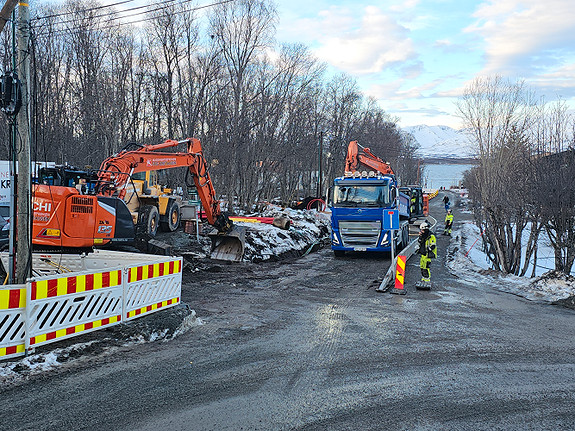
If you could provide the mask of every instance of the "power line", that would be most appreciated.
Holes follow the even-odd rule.
[[[116,6],[121,5],[127,3],[133,2],[135,0],[123,0],[112,4],[99,6],[83,10],[84,12],[88,12],[96,10],[99,10]],[[35,20],[39,20],[53,18],[57,17],[64,16],[76,13],[75,11],[72,11],[68,12],[63,12],[55,14],[38,17],[34,18]]]
[[[162,9],[165,7],[166,3],[171,3],[177,0],[166,0],[162,2],[152,3],[148,5],[141,6],[137,6],[123,10],[119,11],[115,10],[111,12],[105,13],[100,15],[96,15],[88,17],[83,17],[80,19],[85,19],[89,18],[92,19],[99,18],[112,17],[117,16],[114,19],[128,18],[134,16],[136,16]],[[155,9],[150,9],[136,14],[121,16],[117,15],[127,12],[149,8],[154,6],[159,6]],[[67,12],[60,15],[61,16],[73,14],[80,12],[89,12],[96,9],[86,9],[77,11]],[[56,22],[55,25],[63,25],[69,23],[73,23],[77,21],[73,19],[58,22]],[[193,0],[183,0],[182,3],[187,3]],[[36,19],[39,20],[44,18],[41,17]],[[57,14],[52,16],[58,16]],[[134,0],[127,0],[132,1]]]
[[[125,22],[119,21],[120,20],[136,16],[139,16],[159,11],[165,9],[165,3],[177,1],[175,0],[167,0],[161,3],[156,3],[150,6],[163,4],[155,9],[150,9],[136,14],[119,16],[116,12],[102,15],[90,18],[108,17],[107,16],[111,17],[110,21],[119,20],[118,22],[98,28],[98,30],[102,30],[127,25],[133,25],[149,21],[154,19],[196,11],[229,3],[236,1],[237,0],[224,0],[206,5],[198,6],[183,10],[175,11],[168,11],[159,16],[154,16],[134,21]],[[75,27],[60,29],[52,31],[44,31],[36,32],[36,36],[52,35],[62,33],[72,33],[80,30],[85,29],[86,25],[80,25]],[[56,25],[73,22],[75,20],[69,20],[64,22],[56,23]],[[181,0],[179,4],[191,2],[195,0]],[[128,10],[140,9],[148,6],[143,6],[141,7],[132,8]]]

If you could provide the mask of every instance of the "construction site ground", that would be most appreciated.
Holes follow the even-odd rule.
[[[390,265],[389,256],[357,255],[335,258],[329,247],[276,261],[233,263],[219,263],[202,258],[187,257],[180,307],[141,319],[119,329],[94,333],[58,352],[58,365],[43,372],[32,372],[34,364],[21,361],[17,370],[5,374],[0,395],[3,428],[18,430],[415,430],[526,430],[574,429],[575,382],[575,339],[574,310],[532,301],[500,291],[487,284],[462,282],[444,263],[459,252],[437,228],[439,258],[432,262],[432,291],[420,291],[413,288],[420,276],[417,255],[407,263],[405,295],[378,293],[375,289]],[[458,197],[453,193],[455,226],[470,215],[460,207]],[[441,223],[445,213],[440,199],[433,199],[430,212]]]

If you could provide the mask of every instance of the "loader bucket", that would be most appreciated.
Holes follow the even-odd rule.
[[[208,236],[212,239],[211,253],[211,259],[237,262],[241,261],[244,255],[245,241],[245,229],[242,227],[235,226],[232,230],[226,233],[221,233],[214,229]]]

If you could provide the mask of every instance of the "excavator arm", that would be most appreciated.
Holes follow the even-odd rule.
[[[346,159],[345,172],[356,172],[366,168],[376,171],[383,175],[388,175],[386,174],[395,175],[389,164],[373,154],[369,148],[363,147],[356,141],[351,141],[348,146],[348,151]]]
[[[117,154],[106,159],[101,165],[98,176],[98,181],[96,187],[96,193],[105,196],[115,196],[123,200],[126,193],[126,187],[132,175],[138,173],[180,167],[187,167],[192,176],[209,223],[220,232],[228,232],[233,228],[232,223],[229,219],[221,210],[208,170],[207,163],[204,157],[200,141],[194,138],[189,138],[181,141],[167,140],[161,144],[149,145],[144,145],[132,150],[125,149]],[[187,152],[167,152],[162,150],[179,146],[186,143],[187,147]]]

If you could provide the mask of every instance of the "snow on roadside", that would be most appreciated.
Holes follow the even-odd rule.
[[[304,254],[314,246],[329,236],[330,222],[329,213],[312,210],[294,210],[271,206],[260,215],[266,217],[288,216],[291,221],[291,226],[287,231],[269,224],[244,222],[235,222],[236,225],[246,227],[246,240],[244,260],[257,262],[267,260],[290,253],[294,255]]]
[[[175,307],[125,323],[78,337],[64,340],[57,344],[39,347],[36,352],[24,357],[5,360],[0,362],[0,387],[17,384],[30,377],[48,372],[61,370],[70,365],[74,366],[83,361],[89,361],[93,358],[102,355],[112,355],[123,347],[157,341],[170,341],[194,327],[204,324],[187,305],[181,304]]]
[[[446,264],[449,269],[463,281],[471,285],[481,284],[493,286],[502,291],[518,295],[533,301],[554,302],[575,296],[575,277],[558,274],[552,271],[545,272],[535,278],[521,277],[503,274],[491,269],[487,256],[482,250],[482,242],[479,230],[476,225],[470,222],[463,222],[458,229],[453,231],[453,238],[450,245]],[[543,238],[540,245],[545,250],[545,243]],[[543,253],[548,254],[546,250]]]

